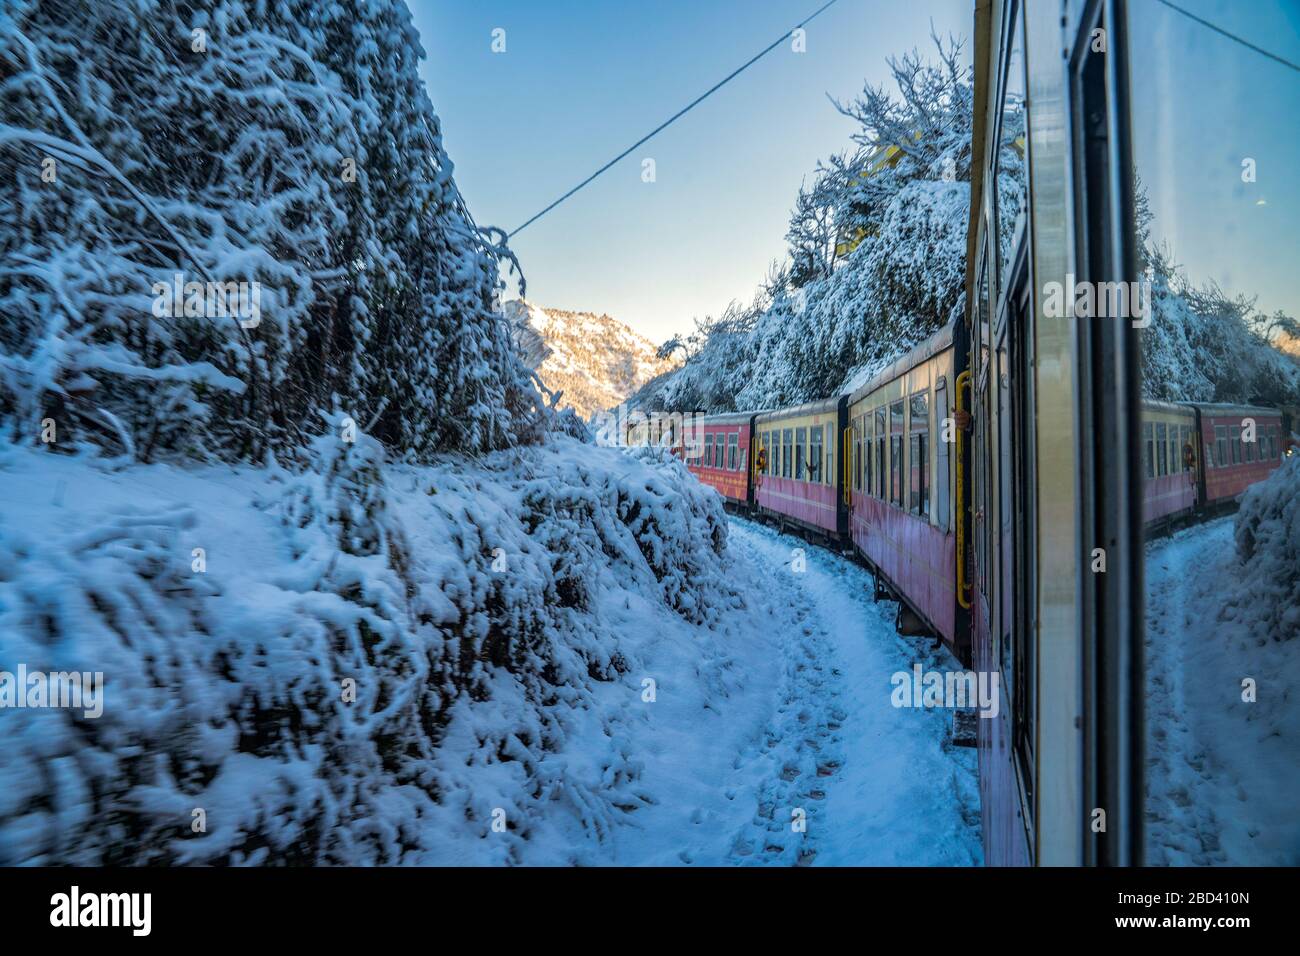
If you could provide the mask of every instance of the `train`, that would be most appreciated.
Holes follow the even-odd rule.
[[[974,103],[965,289],[954,320],[854,391],[793,407],[710,416],[662,436],[729,507],[853,554],[874,571],[879,590],[899,602],[898,629],[940,638],[964,666],[1001,675],[997,716],[976,721],[984,858],[989,865],[1138,865],[1144,861],[1144,561],[1147,536],[1232,507],[1246,488],[1266,477],[1296,450],[1284,412],[1269,407],[1143,400],[1140,327],[1129,315],[1085,319],[1051,308],[1049,289],[1139,282],[1142,270],[1133,153],[1134,114],[1146,94],[1134,89],[1129,52],[1159,13],[1118,0],[974,0]]]
[[[950,324],[852,392],[783,409],[695,416],[690,427],[674,430],[668,444],[700,482],[716,490],[727,508],[854,556],[874,573],[878,595],[899,602],[897,626],[901,633],[935,635],[968,667],[973,643],[968,618],[972,589],[968,558],[959,571],[957,555],[969,555],[965,542],[959,543],[957,513],[965,510],[961,470],[963,431],[955,414],[969,395],[969,376],[959,328]],[[1142,512],[1147,537],[1233,508],[1248,486],[1267,477],[1293,447],[1278,409],[1245,405],[1143,401],[1141,409]]]

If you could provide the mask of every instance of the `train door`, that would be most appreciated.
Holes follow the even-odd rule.
[[[999,307],[993,326],[989,390],[994,412],[988,456],[992,464],[992,495],[995,513],[993,579],[991,585],[994,668],[1000,676],[1003,706],[1008,709],[1008,745],[1013,771],[1008,783],[1019,806],[1025,841],[1032,850],[1035,789],[1036,648],[1032,612],[1036,572],[1031,524],[1034,511],[1032,475],[1032,384],[1033,378],[1031,312],[1025,247],[1022,240],[1007,272],[1006,293],[998,297]]]
[[[1037,570],[1034,523],[1036,514],[1034,452],[1034,338],[1026,246],[1022,241],[1013,257],[995,346],[998,380],[999,473],[1001,565],[1002,585],[999,591],[998,635],[999,663],[1011,717],[1011,745],[1024,811],[1029,817],[1028,833],[1032,836],[1036,785],[1035,747],[1036,743],[1037,633],[1034,617]]]

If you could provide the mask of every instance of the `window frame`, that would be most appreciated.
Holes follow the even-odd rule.
[[[929,474],[930,394],[927,388],[912,393],[908,398],[908,478],[907,511],[928,519],[930,513]],[[924,413],[918,418],[917,411],[923,407]]]
[[[825,484],[825,474],[824,425],[810,427],[809,431],[807,465],[810,475],[809,481],[820,484]],[[817,450],[814,455],[814,446]]]

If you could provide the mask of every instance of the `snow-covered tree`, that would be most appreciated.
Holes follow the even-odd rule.
[[[340,4],[322,0],[293,0],[85,4],[62,0],[12,0],[0,13],[0,416],[17,439],[37,441],[43,419],[55,420],[64,443],[91,442],[147,460],[164,453],[256,458],[299,450],[336,397],[366,419],[372,433],[395,452],[421,458],[443,449],[487,450],[529,439],[542,422],[536,394],[511,347],[508,328],[493,308],[499,251],[484,240],[458,195],[436,117],[417,72],[423,50],[401,0]]]
[[[789,223],[787,262],[771,271],[751,306],[730,305],[720,318],[701,322],[683,370],[651,384],[637,399],[641,404],[719,410],[762,408],[823,397],[888,361],[949,321],[962,301],[970,174],[973,88],[970,71],[962,65],[962,43],[934,38],[937,59],[931,63],[915,51],[890,60],[895,90],[867,85],[859,98],[835,106],[858,123],[851,150],[820,162],[810,185],[801,186]],[[1012,141],[1007,142],[1008,164],[1020,162]]]

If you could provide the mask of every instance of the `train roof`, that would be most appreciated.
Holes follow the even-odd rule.
[[[1191,415],[1193,411],[1191,404],[1152,399],[1143,398],[1142,403],[1143,409],[1147,409],[1169,413],[1180,413]]]
[[[851,404],[904,374],[929,359],[953,346],[955,323],[950,322],[936,333],[916,346],[872,377],[863,385],[851,392],[848,397]]]
[[[1263,413],[1280,416],[1280,411],[1275,408],[1234,403],[1218,403],[1188,402],[1181,403],[1211,414],[1254,413]]]
[[[702,424],[747,424],[753,416],[764,413],[760,411],[744,411],[738,412],[722,413],[704,416],[701,420]]]
[[[830,398],[806,403],[793,407],[769,410],[759,413],[759,418],[765,421],[813,415],[836,410],[843,396],[837,396]]]

